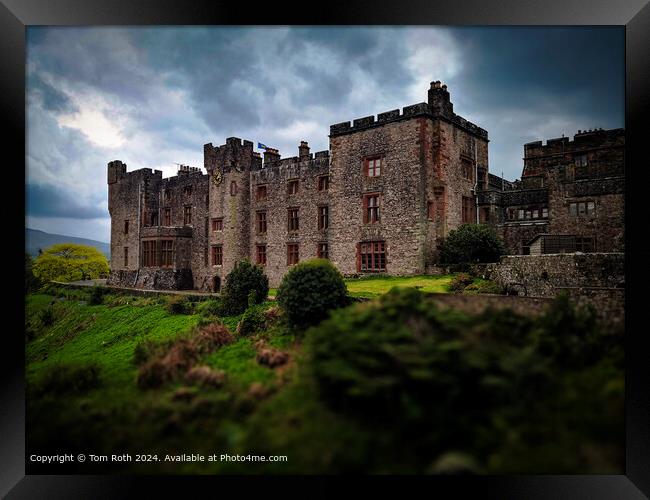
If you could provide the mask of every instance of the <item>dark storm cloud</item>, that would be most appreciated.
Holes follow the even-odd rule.
[[[166,176],[173,172],[173,161],[202,165],[202,144],[209,142],[222,144],[227,136],[236,136],[278,147],[284,156],[294,155],[299,140],[309,140],[313,150],[327,149],[330,124],[425,101],[429,80],[442,79],[448,84],[455,111],[488,130],[490,137],[490,170],[512,179],[521,174],[523,143],[577,133],[577,129],[623,127],[623,30],[618,28],[506,28],[276,27],[34,28],[28,29],[28,175],[30,181],[28,215],[86,221],[104,211],[106,195],[105,162],[117,158],[127,162],[130,168],[163,168]],[[74,185],[79,185],[85,196],[74,196]],[[107,239],[108,235],[88,234],[95,239]]]
[[[68,96],[45,82],[38,74],[33,73],[28,76],[27,86],[31,91],[39,94],[42,101],[43,107],[45,110],[57,112],[74,112],[76,108]]]
[[[27,213],[32,216],[52,218],[57,217],[77,219],[86,219],[103,218],[107,216],[107,210],[101,207],[102,200],[98,199],[94,200],[94,204],[82,204],[79,200],[78,194],[68,190],[63,190],[58,187],[28,184],[26,187],[26,193]]]

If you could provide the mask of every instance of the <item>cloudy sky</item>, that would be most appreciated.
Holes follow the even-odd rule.
[[[579,129],[624,127],[624,34],[622,28],[452,28],[448,27],[242,28],[222,27],[107,28],[27,27],[27,227],[109,242],[110,224],[107,209],[106,163],[119,158],[132,170],[145,167],[163,170],[163,176],[174,175],[177,162],[202,167],[202,145],[209,142],[220,146],[230,135],[278,148],[283,156],[295,156],[299,140],[308,140],[313,151],[328,150],[329,125],[425,101],[430,80],[440,80],[448,85],[455,112],[489,131],[489,171],[512,180],[521,174],[523,143],[574,134]]]

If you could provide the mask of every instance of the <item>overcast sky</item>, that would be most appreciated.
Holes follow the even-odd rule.
[[[486,129],[489,134],[489,170],[512,180],[521,174],[523,143],[574,134],[580,129],[624,127],[624,33],[622,28],[451,28],[447,27],[243,28],[220,27],[108,28],[27,27],[27,227],[109,242],[110,224],[107,208],[106,163],[119,158],[132,170],[145,167],[163,170],[164,177],[176,173],[176,162],[203,167],[202,144],[222,145],[230,135],[278,148],[283,156],[295,156],[300,140],[308,140],[313,152],[328,149],[329,125],[425,101],[430,81],[439,80],[448,85],[455,112]]]

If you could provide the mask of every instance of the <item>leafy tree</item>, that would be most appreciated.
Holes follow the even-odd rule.
[[[108,262],[106,258],[100,251],[93,247],[69,243],[60,243],[52,246],[43,251],[34,261],[33,270],[34,275],[44,281],[62,281],[66,282],[80,280],[94,279],[107,277],[109,270]]]
[[[348,304],[347,289],[339,271],[327,259],[313,259],[299,263],[286,273],[278,290],[277,299],[278,303],[285,314],[289,323],[293,326],[301,328],[316,324],[326,318],[330,310],[344,306]]]
[[[28,293],[32,292],[38,289],[41,285],[41,281],[34,275],[33,268],[33,260],[31,256],[27,253],[25,253],[25,292]]]
[[[441,244],[440,249],[440,262],[446,264],[482,263],[498,261],[499,257],[505,253],[505,249],[503,243],[492,227],[484,224],[465,224],[454,230],[452,230],[447,237]]]

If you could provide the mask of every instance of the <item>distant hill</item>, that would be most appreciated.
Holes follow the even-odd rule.
[[[96,248],[103,253],[110,259],[110,245],[107,243],[89,239],[68,236],[57,234],[47,233],[43,231],[25,228],[25,251],[34,257],[38,256],[38,252],[39,248],[43,250],[55,244],[62,243],[71,243],[83,245],[92,246]]]

